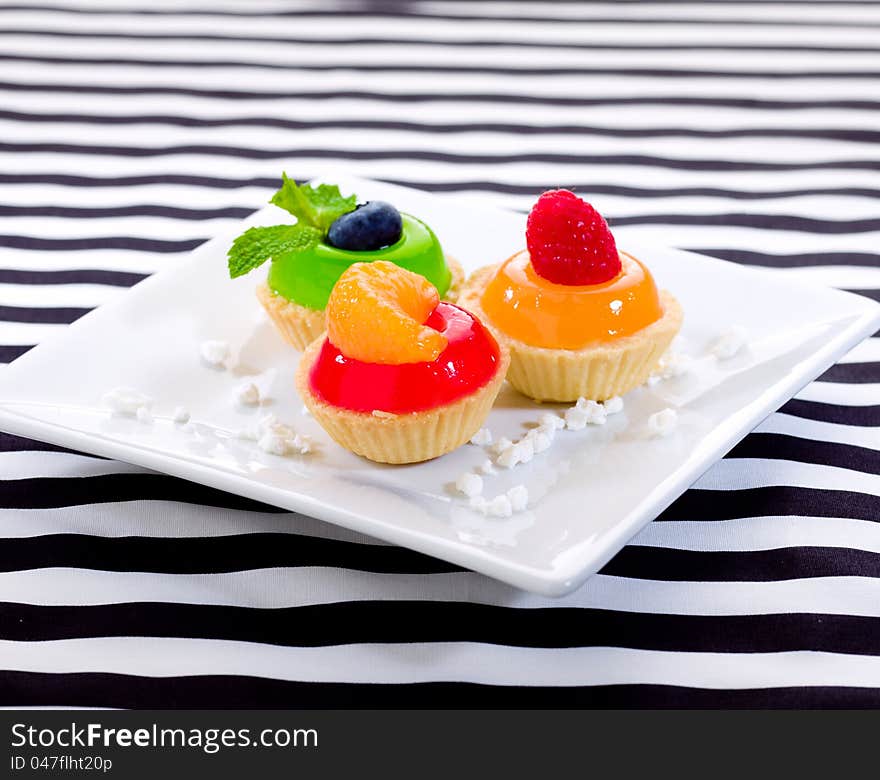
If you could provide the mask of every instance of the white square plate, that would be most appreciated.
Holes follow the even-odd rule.
[[[765,417],[880,325],[880,306],[856,295],[796,283],[778,272],[750,269],[723,261],[659,247],[627,245],[682,302],[686,317],[677,349],[698,359],[691,374],[630,392],[623,412],[605,424],[577,432],[561,431],[552,447],[529,463],[485,478],[489,498],[521,482],[529,489],[530,508],[507,519],[483,517],[450,492],[449,483],[485,460],[486,451],[471,444],[430,463],[395,467],[372,464],[340,449],[302,411],[292,380],[298,355],[285,345],[262,315],[253,292],[260,272],[230,282],[224,252],[241,225],[197,248],[189,259],[155,275],[73,324],[64,334],[33,349],[0,373],[0,429],[136,464],[315,517],[438,557],[544,595],[566,594],[605,563],[634,535]],[[445,249],[469,269],[504,259],[523,245],[524,216],[483,206],[477,200],[445,197],[380,183],[335,176],[326,178],[364,199],[384,199],[426,220],[436,231]],[[268,411],[315,438],[318,450],[310,456],[277,457],[234,435]],[[494,434],[517,437],[542,409],[506,388],[487,422]],[[101,395],[118,385],[135,388],[155,399],[153,424],[108,415]],[[713,339],[734,324],[750,333],[747,348],[727,362],[704,356]],[[237,366],[228,372],[210,368],[199,360],[199,345],[208,338],[230,342]],[[251,374],[271,400],[265,408],[245,411],[232,402],[233,387]],[[678,428],[667,438],[650,439],[646,425],[649,415],[670,406],[679,412]],[[284,222],[288,216],[270,205],[245,221],[248,225]],[[178,404],[191,410],[196,432],[186,433],[169,419]]]

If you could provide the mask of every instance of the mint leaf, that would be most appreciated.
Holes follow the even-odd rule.
[[[279,225],[267,227],[252,227],[236,238],[228,252],[228,265],[230,277],[235,278],[241,276],[258,267],[267,260],[291,251],[302,251],[316,245],[320,242],[322,235],[318,228],[297,224],[295,225]]]
[[[321,184],[316,187],[304,184],[298,185],[282,173],[282,186],[269,201],[296,216],[299,224],[308,225],[318,229],[324,235],[336,218],[355,209],[357,200],[356,196],[343,197],[336,185]]]

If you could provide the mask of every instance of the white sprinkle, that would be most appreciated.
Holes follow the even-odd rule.
[[[551,412],[543,412],[538,419],[539,424],[553,430],[565,428],[565,422],[561,416]]]
[[[584,412],[586,416],[586,420],[587,424],[602,425],[606,423],[606,410],[603,404],[598,402],[580,397],[576,403],[576,408]]]
[[[507,491],[506,495],[510,501],[513,512],[518,512],[523,511],[527,508],[528,500],[528,490],[524,485],[519,484]]]
[[[512,468],[518,464],[530,462],[534,456],[534,444],[530,437],[526,437],[515,443],[513,443],[499,454],[496,460],[496,464],[504,468]]]
[[[481,495],[470,497],[469,506],[473,509],[482,513],[482,514],[486,514],[488,506],[488,502],[486,498]]]
[[[275,433],[267,432],[262,435],[257,442],[257,446],[266,453],[281,456],[287,455],[288,449],[288,444],[287,439]]]
[[[486,507],[486,512],[489,516],[506,518],[513,514],[513,508],[510,498],[505,494],[500,494],[489,501]]]
[[[145,408],[148,410],[152,407],[153,399],[135,390],[125,387],[117,387],[104,394],[102,401],[105,406],[109,407],[113,414],[128,416],[133,416],[137,415],[140,408]]]
[[[588,413],[583,409],[575,406],[566,410],[564,417],[565,425],[568,430],[580,430],[586,427],[588,419]]]
[[[666,408],[650,416],[647,423],[651,435],[657,437],[663,437],[667,436],[674,431],[677,425],[678,417],[677,412],[671,408]]]
[[[311,416],[311,414],[307,406],[303,405],[301,411],[301,415],[306,416]]]
[[[313,450],[312,440],[306,435],[298,434],[289,426],[279,421],[275,416],[270,414],[261,419],[256,426],[238,430],[235,435],[239,440],[255,441],[260,449],[267,453],[282,456],[293,453],[308,454]]]
[[[553,436],[541,428],[537,428],[530,432],[529,437],[532,441],[535,454],[536,453],[543,452],[550,448],[553,440]]]
[[[745,346],[748,334],[746,330],[740,326],[734,326],[720,335],[710,349],[711,354],[720,360],[726,360],[733,357]]]
[[[234,398],[236,403],[240,405],[251,406],[259,405],[260,399],[260,393],[258,388],[253,382],[244,382],[236,387],[234,391]]]
[[[492,462],[490,459],[485,459],[481,465],[477,467],[477,471],[484,475],[488,475],[494,473],[494,470]]]
[[[140,406],[136,411],[136,417],[138,421],[142,423],[147,424],[152,422],[153,418],[152,414],[150,410],[147,406]]]
[[[474,497],[481,494],[483,490],[483,481],[482,477],[474,473],[466,472],[461,475],[456,481],[455,486],[457,491],[470,498]]]
[[[224,341],[214,340],[205,340],[200,347],[200,354],[202,359],[208,364],[214,367],[225,367],[225,364],[230,354],[230,347],[228,343]]]
[[[298,450],[300,454],[309,454],[312,450],[312,441],[309,436],[301,434],[295,435],[292,443],[294,448]]]
[[[190,421],[190,412],[182,406],[176,406],[172,415],[172,419],[174,423],[182,425]]]
[[[487,428],[480,428],[473,436],[470,440],[470,443],[479,446],[487,446],[491,444],[493,440],[492,432]]]
[[[624,403],[622,398],[618,396],[613,397],[608,399],[603,404],[606,414],[611,415],[619,413],[624,409]]]
[[[664,379],[675,378],[683,375],[689,372],[692,368],[693,359],[688,355],[674,352],[666,354],[661,360],[661,374]]]
[[[513,441],[507,437],[503,436],[497,440],[491,447],[492,453],[499,454],[513,445]]]

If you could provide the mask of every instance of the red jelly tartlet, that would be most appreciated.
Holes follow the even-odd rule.
[[[508,353],[474,315],[456,305],[440,301],[437,291],[424,277],[384,261],[354,264],[344,272],[332,290],[327,306],[327,336],[319,338],[305,350],[296,375],[297,388],[310,412],[336,442],[352,452],[380,463],[409,463],[427,460],[449,452],[469,440],[485,421],[500,388],[509,364]]]

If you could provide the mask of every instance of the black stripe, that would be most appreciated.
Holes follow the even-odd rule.
[[[4,269],[0,268],[0,283],[36,285],[83,284],[93,284],[129,287],[146,278],[146,274],[97,269],[53,270]]]
[[[880,450],[848,444],[816,440],[776,433],[752,433],[733,448],[726,457],[731,458],[762,458],[777,459],[824,465],[849,469],[872,474],[880,474]]]
[[[880,302],[880,289],[846,289],[845,291],[865,297],[875,301]]]
[[[33,345],[5,345],[0,347],[0,363],[8,363],[19,357],[27,351],[33,348]],[[0,434],[0,451],[2,451],[2,434]]]
[[[710,255],[722,259],[743,264],[785,268],[804,266],[848,265],[873,267],[880,266],[880,254],[853,252],[835,252],[792,254],[768,254],[752,251],[733,249],[709,248],[692,248],[687,251]]]
[[[859,384],[864,383],[880,383],[880,362],[862,362],[860,363],[840,363],[833,366],[819,377],[821,381]]]
[[[189,252],[204,242],[206,238],[175,240],[165,240],[130,237],[97,237],[50,239],[32,236],[0,235],[0,246],[32,250],[60,250],[65,251],[107,249],[121,249],[161,253]]]
[[[586,195],[599,193],[641,198],[697,196],[717,197],[748,200],[770,199],[814,195],[846,196],[880,198],[880,189],[864,188],[812,188],[763,191],[759,192],[732,190],[710,187],[644,188],[597,183],[572,183],[563,180],[532,185],[522,185],[485,181],[428,182],[382,178],[385,182],[436,192],[450,192],[480,190],[503,193],[536,196],[546,190],[563,186]],[[248,187],[274,189],[278,187],[278,179],[271,177],[257,177],[244,179],[174,174],[166,174],[108,177],[97,177],[61,174],[14,174],[0,173],[0,184],[53,184],[77,187],[125,187],[158,184],[207,187],[222,189],[232,189]],[[717,254],[732,251],[723,249],[701,250],[690,250]],[[742,252],[746,255],[753,254],[758,258],[781,256]],[[864,255],[872,265],[880,255]],[[833,252],[814,257],[834,257]],[[814,256],[793,254],[793,258]]]
[[[791,547],[769,550],[726,552],[708,552],[628,545],[621,550],[601,571],[605,574],[640,579],[664,581],[739,582],[771,582],[816,577],[847,576],[880,578],[880,553],[837,547]],[[874,520],[880,520],[880,499],[874,499]]]
[[[18,436],[8,433],[0,432],[0,452],[39,451],[56,452],[80,455],[84,454],[52,444],[37,441]],[[15,347],[5,347],[2,349],[18,349]],[[33,347],[20,347],[25,351]],[[87,457],[92,457],[102,459],[94,455],[87,455]]]
[[[350,90],[324,91],[260,91],[201,89],[160,85],[136,86],[81,84],[29,83],[1,81],[0,90],[28,92],[54,92],[84,94],[137,94],[185,95],[201,97],[248,100],[259,99],[298,99],[317,100],[352,99],[396,103],[446,102],[465,103],[502,103],[575,106],[624,105],[665,105],[777,109],[841,109],[880,110],[880,101],[847,99],[841,100],[784,100],[749,98],[702,97],[677,95],[625,97],[601,97],[597,98],[495,93],[388,93]]]
[[[427,11],[397,3],[384,4],[374,2],[367,8],[346,8],[344,12],[347,18],[367,18],[424,21],[452,21],[471,22],[475,21],[512,22],[527,24],[614,24],[664,26],[705,25],[780,27],[872,28],[878,26],[869,22],[844,21],[839,17],[833,20],[788,19],[782,20],[765,20],[752,18],[736,19],[693,17],[617,17],[611,16],[582,18],[571,16],[488,15],[484,16]],[[141,16],[202,15],[190,10],[155,10],[133,9],[124,10],[76,9],[53,7],[41,8],[29,7],[28,10],[47,10],[55,12],[117,14]],[[285,18],[336,18],[340,12],[320,10],[279,10],[272,11],[272,17]],[[255,17],[259,14],[226,10],[209,12],[213,16]],[[81,37],[92,36],[92,32],[80,32]]]
[[[674,225],[737,226],[771,230],[779,230],[825,234],[850,234],[880,230],[880,219],[828,220],[781,214],[759,214],[730,213],[726,214],[654,214],[623,217],[608,217],[613,226],[644,225]]]
[[[52,478],[33,478],[5,481],[0,481],[0,508],[53,508],[100,503],[145,500],[174,501],[233,509],[277,513],[285,511],[246,498],[166,475],[146,473],[141,474],[121,473],[68,479]]]
[[[87,314],[92,309],[71,307],[32,307],[0,306],[0,321],[30,323],[59,324],[68,324]]]
[[[162,572],[175,574],[232,572],[273,567],[334,566],[380,573],[437,573],[460,571],[458,567],[400,547],[352,543],[291,534],[257,533],[216,537],[194,538],[98,537],[75,534],[59,534],[17,539],[6,539],[0,547],[0,571],[16,571],[53,567],[71,567],[110,571]],[[150,499],[162,500],[161,496],[153,494]]]
[[[429,64],[409,63],[405,64],[391,63],[380,64],[359,62],[336,64],[325,64],[304,62],[290,63],[232,60],[183,60],[107,57],[69,57],[21,54],[0,54],[0,61],[69,65],[170,67],[203,69],[208,68],[249,68],[280,71],[370,73],[435,73],[557,77],[570,75],[587,76],[591,75],[654,78],[683,78],[706,79],[752,78],[771,80],[826,79],[875,79],[880,77],[880,71],[810,70],[784,71],[734,70],[715,70],[649,67],[628,68],[584,66],[551,66],[539,67]]]
[[[507,686],[457,682],[433,682],[400,684],[275,681],[266,677],[211,675],[163,677],[99,673],[59,673],[0,671],[0,701],[13,706],[66,706],[141,709],[310,709],[353,708],[382,709],[408,707],[454,708],[664,708],[729,709],[784,708],[848,709],[880,707],[880,688],[814,686],[724,690],[663,685],[547,686]]]
[[[461,571],[459,567],[399,547],[361,544],[288,534],[252,534],[198,538],[95,537],[76,534],[57,534],[6,540],[0,548],[0,571],[20,571],[44,568],[67,567],[112,571],[135,571],[177,574],[218,573],[278,567],[339,567],[371,572],[423,574]],[[853,576],[880,578],[880,554],[864,550],[830,547],[788,547],[775,550],[706,552],[631,545],[624,548],[601,570],[602,574],[659,581],[766,582],[814,577]],[[874,497],[874,520],[879,519],[880,500]],[[852,516],[852,512],[842,506],[838,516]]]
[[[461,602],[415,601],[359,601],[287,608],[264,609],[210,605],[148,602],[79,606],[40,606],[0,602],[0,638],[7,641],[50,641],[85,638],[134,636],[239,641],[295,647],[316,647],[358,643],[469,642],[536,648],[608,647],[680,652],[764,653],[806,651],[880,655],[880,618],[822,614],[791,614],[707,616],[652,614],[577,608],[520,609]]]
[[[848,518],[880,522],[880,497],[851,491],[783,486],[769,486],[739,490],[715,490],[695,489],[689,490],[673,502],[657,519],[661,521],[711,521],[766,516],[811,516]]]
[[[691,170],[761,170],[776,171],[834,169],[850,170],[855,169],[880,170],[880,160],[842,160],[793,163],[670,158],[648,155],[585,155],[558,153],[526,153],[493,155],[454,153],[420,149],[376,150],[307,148],[277,149],[261,149],[220,145],[177,145],[161,147],[144,147],[51,143],[0,143],[0,152],[23,153],[61,153],[107,155],[129,157],[150,157],[185,154],[195,154],[234,157],[249,159],[285,159],[298,158],[369,160],[401,159],[438,161],[454,163],[488,163],[497,164],[531,162],[606,165],[638,165]]]
[[[797,399],[792,399],[778,411],[800,417],[837,424],[866,426],[880,426],[880,405],[852,406]]]
[[[153,204],[140,204],[126,206],[110,207],[29,206],[0,205],[0,218],[21,216],[34,217],[90,218],[106,218],[132,216],[164,217],[181,220],[200,220],[225,218],[234,219],[241,219],[253,213],[254,208],[236,207],[228,207],[205,209],[175,207]]]
[[[482,122],[454,123],[422,123],[413,121],[357,119],[297,120],[269,116],[213,118],[158,114],[112,115],[72,113],[40,113],[0,110],[0,118],[31,123],[72,123],[105,125],[160,124],[185,127],[231,127],[246,126],[309,130],[326,129],[356,129],[397,130],[433,134],[448,134],[482,132],[491,132],[521,135],[594,135],[612,137],[665,137],[742,138],[789,137],[873,143],[880,143],[880,131],[846,128],[793,128],[789,127],[763,128],[707,129],[669,127],[633,128],[570,124],[536,125],[516,123]],[[480,183],[469,188],[491,189],[498,185]],[[509,185],[518,191],[531,192],[535,189]],[[878,190],[867,190],[876,197]]]

